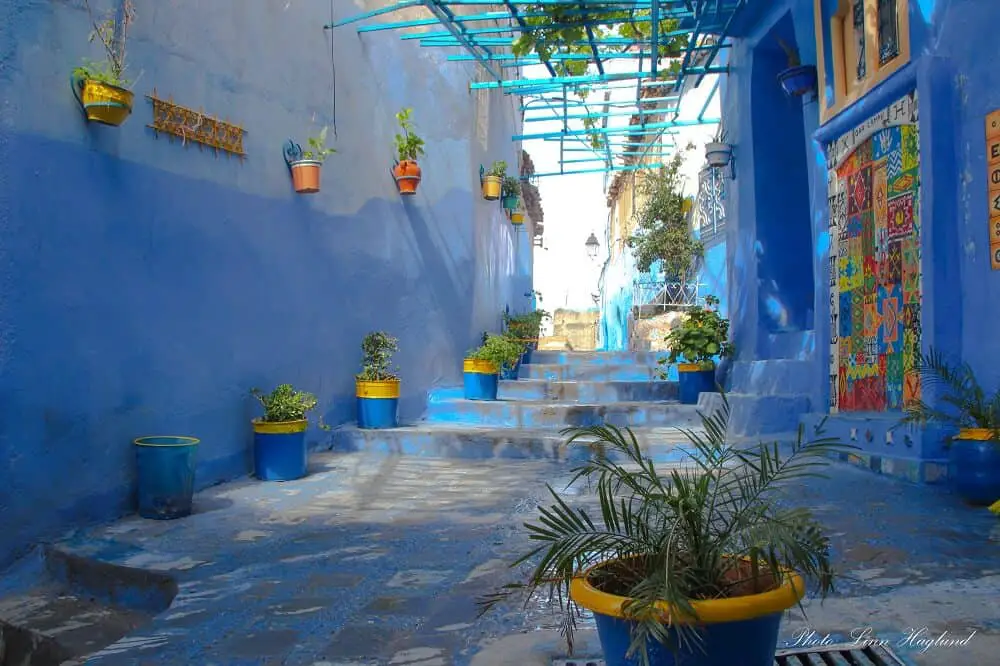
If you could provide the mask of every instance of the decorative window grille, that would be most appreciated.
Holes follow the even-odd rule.
[[[720,168],[704,168],[699,175],[699,185],[695,215],[694,226],[702,243],[709,244],[715,240],[724,237],[724,232],[726,219],[725,212],[725,177]]]
[[[879,59],[880,66],[888,63],[899,55],[898,26],[897,0],[878,0],[878,37]]]
[[[856,66],[855,70],[856,76],[856,81],[862,81],[866,78],[867,74],[866,41],[865,28],[865,0],[853,0],[852,15],[853,32],[855,44]]]

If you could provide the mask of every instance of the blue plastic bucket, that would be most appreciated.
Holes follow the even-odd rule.
[[[654,641],[648,643],[649,666],[773,666],[779,633],[782,612],[747,620],[703,625],[700,629],[701,645],[687,645],[675,652],[665,645]],[[640,666],[641,656],[626,657],[631,640],[630,632],[633,622],[598,613],[594,613],[595,620],[606,666]]]
[[[715,375],[715,370],[690,370],[684,367],[688,364],[679,364],[678,369],[679,393],[679,400],[681,404],[697,404],[701,392],[716,392]]]
[[[291,481],[306,476],[308,457],[305,439],[305,431],[308,425],[306,420],[287,422],[268,422],[254,421],[254,465],[256,478],[267,481]]]
[[[200,439],[178,436],[148,436],[133,440],[136,448],[138,514],[145,519],[170,520],[191,515],[196,471],[196,453]]]
[[[468,400],[482,400],[491,401],[497,399],[498,387],[498,374],[491,374],[471,372],[464,372],[464,397]]]

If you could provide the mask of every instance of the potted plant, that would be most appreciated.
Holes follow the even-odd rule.
[[[706,160],[709,166],[713,168],[719,168],[727,166],[730,162],[732,157],[732,146],[726,143],[727,137],[725,129],[720,125],[713,140],[705,144],[705,150]]]
[[[326,148],[327,127],[324,127],[316,137],[310,137],[307,141],[309,149],[304,151],[296,144],[290,142],[286,150],[286,161],[291,172],[294,190],[298,193],[315,193],[320,191],[320,178],[322,164],[328,156],[336,152],[335,148]]]
[[[71,87],[74,95],[84,111],[88,121],[114,126],[120,126],[131,113],[134,95],[128,88],[130,81],[125,78],[126,64],[126,46],[129,27],[136,17],[132,0],[122,0],[120,20],[116,20],[115,14],[111,13],[101,20],[95,19],[88,0],[84,1],[94,29],[90,34],[89,41],[100,40],[106,55],[105,61],[94,62],[87,59],[71,73]]]
[[[779,43],[786,54],[788,67],[777,76],[778,80],[787,96],[792,97],[799,97],[816,90],[817,82],[817,72],[815,66],[809,65],[802,66],[798,51],[783,40],[778,38]]]
[[[499,374],[507,368],[512,367],[517,363],[523,352],[523,347],[517,342],[506,335],[486,334],[482,345],[466,355],[463,365],[464,379],[464,397],[468,400],[497,400]]]
[[[569,502],[549,485],[552,502],[541,509],[537,521],[524,523],[530,539],[536,546],[511,566],[533,565],[526,583],[507,584],[504,589],[479,600],[482,613],[516,595],[559,600],[570,650],[579,607],[592,611],[607,665],[731,664],[741,666],[773,666],[782,613],[797,604],[805,594],[805,578],[814,581],[821,598],[835,589],[829,539],[808,508],[786,506],[787,484],[818,476],[817,468],[830,463],[829,456],[845,447],[817,430],[807,442],[802,429],[787,455],[774,444],[729,445],[725,435],[730,410],[726,400],[715,414],[702,416],[705,434],[688,431],[692,474],[673,469],[662,473],[643,452],[632,430],[603,426],[564,429],[569,446],[585,437],[609,455],[596,456],[573,471],[581,493],[591,491],[600,507],[599,516]]]
[[[255,474],[260,480],[288,481],[302,478],[307,472],[307,453],[305,434],[308,425],[307,414],[317,406],[315,395],[294,390],[290,383],[277,386],[270,394],[264,394],[258,389],[252,389],[252,395],[259,400],[265,411],[264,416],[253,420]]]
[[[512,176],[505,176],[502,181],[501,192],[502,205],[504,209],[512,211],[517,208],[521,191],[520,180]]]
[[[499,200],[501,196],[502,186],[505,177],[507,166],[506,162],[502,161],[494,161],[490,169],[483,173],[483,168],[481,165],[481,184],[483,199],[491,201]]]
[[[413,125],[411,120],[412,108],[405,108],[396,114],[396,117],[401,133],[396,133],[394,139],[397,155],[397,160],[392,171],[399,193],[406,196],[414,195],[421,180],[422,172],[416,161],[424,154],[424,141],[414,133]]]
[[[392,356],[398,349],[398,340],[382,331],[375,331],[366,335],[362,342],[363,361],[362,370],[356,377],[357,416],[359,428],[368,429],[395,428],[398,424],[397,414],[400,391],[400,380],[397,374],[392,372],[390,364]]]
[[[200,440],[192,437],[170,436],[148,436],[134,439],[136,450],[138,514],[143,518],[161,520],[181,518],[191,514],[196,468],[196,452]]]
[[[523,209],[518,208],[511,211],[510,216],[510,221],[512,225],[517,226],[522,226],[524,223],[524,218],[525,214]]]
[[[958,429],[958,433],[950,439],[948,481],[957,493],[968,503],[979,506],[989,505],[1000,499],[1000,390],[988,394],[981,386],[973,370],[967,363],[950,364],[939,351],[932,349],[926,354],[918,354],[910,373],[920,378],[923,389],[933,388],[935,401],[941,407],[932,407],[920,398],[904,406],[905,415],[900,424],[910,423],[922,426],[935,423]]]
[[[539,340],[542,322],[551,317],[550,313],[541,309],[537,309],[532,312],[514,315],[504,313],[504,326],[509,336],[523,344],[525,348],[521,358],[519,364],[530,363],[531,352],[537,348]]]
[[[675,364],[682,358],[684,362],[678,364],[680,403],[685,404],[697,404],[700,392],[715,392],[715,357],[726,358],[732,356],[733,346],[728,342],[729,320],[721,316],[718,309],[719,299],[709,294],[705,300],[705,307],[692,308],[678,326],[669,332],[665,339],[669,352],[668,357],[657,359],[660,365]],[[665,373],[661,373],[661,377],[665,379]]]

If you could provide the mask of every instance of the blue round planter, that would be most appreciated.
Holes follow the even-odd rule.
[[[531,358],[533,349],[529,346],[522,355],[520,361],[519,365],[527,364],[531,364]]]
[[[497,399],[498,387],[498,375],[481,373],[464,372],[464,397],[468,400],[482,400],[491,401]]]
[[[715,382],[715,370],[685,370],[685,364],[679,364],[678,369],[679,393],[679,400],[681,404],[697,404],[701,392],[715,392],[717,388]]]
[[[358,426],[363,429],[381,429],[396,428],[398,424],[398,398],[367,398],[357,397],[357,404]]]
[[[701,630],[702,641],[700,646],[686,646],[675,652],[665,645],[655,642],[648,643],[649,666],[773,666],[779,632],[782,613],[775,613],[748,620],[704,625]],[[641,656],[626,657],[631,640],[630,632],[633,622],[601,614],[594,613],[595,620],[606,666],[640,666]]]
[[[786,94],[793,97],[799,97],[815,90],[817,83],[817,76],[816,67],[809,65],[790,68],[782,72],[778,75],[778,79]]]
[[[520,360],[513,367],[502,370],[500,374],[500,379],[507,380],[518,380],[519,369],[521,362]]]
[[[965,439],[954,439],[950,447],[949,454],[949,480],[953,488],[966,502],[978,506],[987,506],[1000,499],[1000,442]]]
[[[308,458],[305,437],[307,421],[282,423],[254,422],[254,454],[255,476],[259,479],[267,481],[289,481],[299,479],[306,475]]]
[[[138,514],[145,519],[168,520],[189,516],[192,511],[198,439],[187,437],[165,436],[150,436],[133,440],[136,447]]]

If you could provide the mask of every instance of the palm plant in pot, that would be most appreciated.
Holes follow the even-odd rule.
[[[493,201],[500,199],[502,191],[502,187],[505,177],[507,166],[506,162],[502,161],[494,161],[490,168],[484,172],[481,166],[481,184],[483,199]]]
[[[512,176],[505,176],[502,182],[501,189],[501,193],[502,205],[505,210],[512,211],[517,209],[521,192],[521,188],[519,179]]]
[[[787,56],[787,68],[777,75],[778,80],[786,94],[790,97],[800,97],[810,92],[815,92],[817,85],[817,72],[815,66],[807,65],[803,67],[798,51],[780,38],[776,39]]]
[[[398,401],[400,393],[400,380],[398,374],[392,371],[391,364],[392,354],[398,351],[398,340],[382,331],[374,331],[365,336],[362,342],[363,361],[361,373],[356,375],[356,390],[358,427],[366,429],[395,428],[398,424]]]
[[[931,406],[921,397],[904,406],[904,416],[900,424],[914,424],[922,427],[934,423],[957,429],[958,433],[949,441],[949,467],[948,480],[957,493],[971,505],[986,506],[1000,499],[1000,389],[989,394],[982,388],[971,366],[967,363],[950,363],[941,352],[931,349],[926,354],[918,353],[910,373],[920,380],[922,394],[931,390],[935,406]]]
[[[113,11],[101,19],[95,19],[88,0],[84,3],[90,17],[93,29],[89,37],[90,41],[100,40],[106,55],[105,61],[86,60],[72,71],[71,86],[74,95],[84,111],[88,121],[119,127],[128,117],[133,107],[134,94],[128,89],[130,82],[125,76],[126,68],[126,46],[129,28],[135,18],[135,10],[132,0],[123,0],[118,18]]]
[[[466,354],[463,365],[464,383],[464,397],[468,400],[497,400],[499,374],[516,365],[524,350],[523,345],[506,335],[486,334],[482,345]]]
[[[479,601],[483,612],[516,595],[526,596],[526,605],[539,591],[558,601],[571,654],[573,649],[573,631],[581,607],[593,613],[607,666],[710,665],[773,666],[782,613],[800,602],[805,593],[805,579],[811,580],[822,597],[833,590],[834,580],[828,537],[808,509],[787,506],[784,501],[789,484],[820,475],[815,468],[830,463],[829,456],[841,448],[836,440],[823,437],[820,428],[807,440],[803,427],[788,453],[782,453],[777,443],[748,448],[727,445],[728,401],[711,416],[702,416],[705,434],[685,431],[692,446],[689,469],[661,472],[643,452],[632,430],[605,426],[565,429],[569,446],[584,437],[605,452],[576,468],[571,485],[582,479],[592,496],[580,499],[593,507],[572,506],[549,485],[550,506],[542,506],[537,521],[524,523],[530,540],[538,544],[511,566],[531,565],[526,583],[513,583]]]
[[[280,384],[268,395],[255,388],[251,392],[259,401],[264,409],[264,416],[253,420],[254,438],[254,455],[255,475],[262,480],[287,481],[302,478],[307,473],[307,453],[305,434],[308,424],[307,414],[317,406],[317,399],[313,394],[296,390],[289,384]]]
[[[715,392],[715,358],[729,358],[734,350],[728,339],[730,322],[719,314],[719,299],[711,294],[705,298],[705,308],[697,307],[690,310],[677,328],[672,329],[665,338],[669,353],[667,357],[657,359],[660,365],[678,364],[679,396],[681,404],[697,404],[700,392]],[[666,373],[661,370],[661,378],[666,379]]]
[[[336,152],[335,148],[326,148],[326,140],[328,128],[324,127],[317,136],[308,138],[309,149],[304,151],[290,140],[285,150],[285,158],[291,172],[294,190],[298,193],[315,193],[320,191],[320,177],[322,164],[328,156]]]
[[[392,174],[400,194],[410,196],[415,194],[422,177],[422,172],[416,160],[425,153],[423,139],[415,134],[411,118],[412,114],[412,108],[404,108],[395,115],[401,132],[396,133],[394,139],[397,156],[397,160],[392,170]]]

